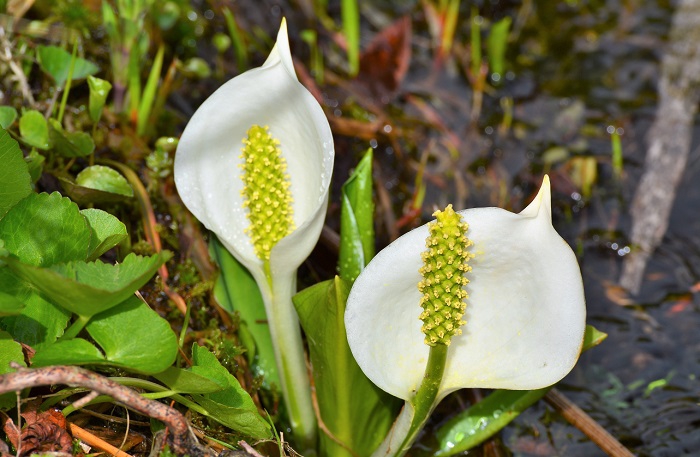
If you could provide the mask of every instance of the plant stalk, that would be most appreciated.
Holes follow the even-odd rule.
[[[283,395],[287,412],[296,443],[304,456],[315,455],[317,432],[317,425],[312,403],[310,383],[306,365],[305,354],[298,317],[292,303],[292,297],[296,290],[296,270],[287,275],[271,274],[269,262],[265,262],[265,274],[267,282],[258,281],[265,306],[277,366]]]
[[[441,344],[431,347],[423,379],[414,397],[407,402],[386,438],[377,450],[373,453],[373,457],[403,457],[411,446],[424,426],[433,410],[442,397],[439,395],[449,346]]]

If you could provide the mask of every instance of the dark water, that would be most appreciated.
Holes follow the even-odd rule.
[[[578,253],[584,279],[588,308],[588,322],[610,335],[606,343],[583,355],[577,367],[559,388],[637,455],[665,457],[700,454],[700,296],[700,183],[700,154],[697,149],[692,154],[675,202],[668,232],[648,266],[640,295],[629,298],[616,288],[623,257],[628,252],[629,206],[643,168],[647,132],[654,118],[660,63],[671,22],[674,5],[668,2],[636,1],[503,2],[497,0],[478,4],[486,23],[508,16],[522,19],[513,21],[520,34],[509,44],[507,74],[504,83],[484,95],[483,108],[475,123],[470,123],[469,114],[475,97],[459,63],[435,73],[428,54],[420,50],[428,35],[421,25],[421,7],[401,8],[401,13],[411,11],[414,27],[413,60],[403,89],[430,103],[442,117],[447,129],[460,137],[456,155],[445,152],[443,131],[427,128],[415,144],[403,143],[416,159],[427,147],[431,153],[426,172],[427,192],[423,215],[426,219],[433,205],[457,200],[460,207],[496,205],[519,211],[538,187],[543,172],[549,173],[553,181],[554,225]],[[504,446],[517,456],[591,456],[604,454],[542,402],[521,416],[502,435]],[[411,187],[416,171],[398,160],[392,145],[380,139],[377,149],[385,180],[399,208],[410,198]],[[609,126],[621,133],[624,161],[623,175],[617,178],[612,165]],[[577,160],[594,160],[596,175],[587,196],[576,180]],[[421,117],[404,93],[388,107],[406,118]],[[513,127],[499,133],[504,111],[500,99],[507,96],[513,99]],[[468,9],[463,6],[456,41],[468,42]],[[380,11],[392,19],[398,16],[395,3],[365,8],[367,15]],[[700,130],[692,143],[695,150],[700,142]]]

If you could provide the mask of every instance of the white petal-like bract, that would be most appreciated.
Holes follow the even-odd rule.
[[[473,270],[465,275],[470,282],[464,287],[468,294],[462,334],[452,337],[439,397],[460,388],[476,387],[520,390],[542,388],[556,383],[572,369],[580,353],[585,327],[585,302],[580,270],[573,251],[552,227],[549,182],[547,177],[534,201],[518,215],[496,207],[469,209],[458,212],[469,225],[466,235],[474,244],[469,250],[475,257],[469,262]],[[356,280],[348,299],[345,317],[349,343],[353,354],[365,374],[382,389],[405,400],[411,399],[422,380],[429,352],[421,328],[418,283],[422,278],[418,270],[422,265],[421,255],[429,229],[424,225],[400,237],[377,255]]]
[[[276,44],[265,63],[234,78],[223,85],[206,100],[191,118],[180,140],[175,158],[175,180],[178,191],[187,208],[210,230],[215,233],[230,252],[256,276],[260,274],[262,262],[256,255],[249,238],[244,232],[249,223],[243,206],[240,151],[249,128],[254,125],[269,126],[269,133],[279,142],[291,182],[292,204],[296,229],[273,248],[270,260],[273,273],[294,271],[310,253],[318,239],[325,215],[334,158],[333,139],[328,122],[318,102],[298,81],[294,71],[285,22],[283,22],[278,35]]]

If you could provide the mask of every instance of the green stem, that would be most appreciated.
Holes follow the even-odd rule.
[[[295,270],[288,275],[271,275],[268,264],[265,268],[269,287],[261,288],[270,330],[275,357],[280,377],[281,388],[295,441],[303,455],[315,455],[317,428],[311,395],[311,391],[299,321],[291,300],[296,288]]]
[[[436,402],[442,381],[449,345],[440,344],[430,347],[429,356],[423,380],[412,402],[416,410],[407,435],[401,447],[400,456],[408,450],[415,439],[418,432],[422,429],[430,414],[436,405]]]
[[[64,333],[59,339],[59,341],[69,340],[76,337],[88,323],[91,317],[89,316],[78,316],[78,318]]]
[[[413,398],[407,401],[399,416],[396,420],[392,429],[378,449],[373,453],[373,457],[400,457],[406,454],[427,421],[431,413],[441,398],[439,395],[448,351],[449,347],[443,344],[438,344],[430,348],[428,361],[423,379]]]
[[[70,91],[71,87],[74,69],[75,64],[77,55],[77,40],[73,42],[73,47],[72,54],[67,79],[65,83],[62,97],[57,118],[58,122],[62,123],[64,113],[67,102],[68,95]]]

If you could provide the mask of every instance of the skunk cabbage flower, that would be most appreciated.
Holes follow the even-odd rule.
[[[288,412],[296,438],[312,440],[312,431],[302,429],[316,427],[312,408],[297,316],[290,298],[296,291],[296,269],[307,257],[317,242],[325,216],[334,157],[333,140],[328,122],[319,104],[296,78],[288,41],[286,24],[283,20],[274,48],[263,65],[239,75],[223,85],[204,102],[190,120],[180,140],[175,159],[175,180],[180,196],[187,207],[253,275],[264,297]]]
[[[414,421],[413,412],[421,408],[417,393],[432,375],[435,384],[428,407],[423,406],[427,415],[446,394],[458,389],[475,387],[522,390],[543,388],[556,383],[572,370],[580,354],[585,328],[585,305],[581,274],[574,253],[552,227],[549,179],[545,177],[542,187],[533,202],[517,215],[499,208],[466,209],[455,214],[449,206],[444,212],[437,212],[438,220],[407,233],[380,252],[363,271],[354,283],[347,302],[345,320],[350,348],[361,369],[378,387],[408,402],[394,429],[397,436]],[[376,455],[390,454],[387,442]],[[394,437],[393,446],[408,443]],[[443,361],[433,361],[441,350]]]

